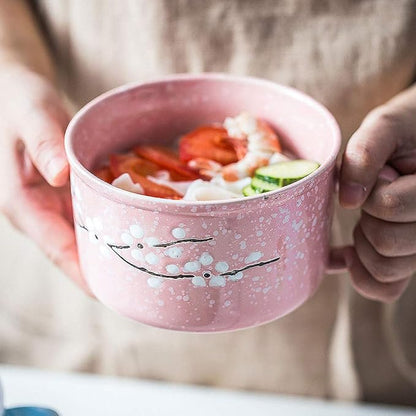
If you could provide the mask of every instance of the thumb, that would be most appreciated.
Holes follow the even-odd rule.
[[[358,208],[364,203],[375,184],[379,173],[396,149],[400,135],[401,124],[395,114],[388,112],[387,108],[381,107],[368,115],[359,128],[350,139],[343,156],[340,178],[340,191],[339,196],[341,205],[345,208]]]
[[[25,145],[31,160],[38,170],[51,186],[61,186],[65,184],[68,178],[69,168],[64,148],[64,132],[67,124],[62,117],[57,117],[46,110],[42,109],[35,109],[28,117],[20,128],[19,133]]]

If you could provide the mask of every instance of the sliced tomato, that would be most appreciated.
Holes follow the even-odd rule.
[[[181,199],[182,195],[177,192],[173,189],[167,186],[158,184],[150,180],[146,176],[155,174],[156,172],[160,170],[160,166],[152,162],[133,155],[113,154],[110,157],[110,169],[114,177],[118,177],[124,173],[128,173],[134,183],[139,183],[142,187],[145,195],[162,198],[173,199]]]
[[[258,129],[264,133],[266,137],[269,141],[269,143],[273,150],[277,152],[281,152],[282,148],[279,139],[277,135],[268,123],[263,120],[258,119],[257,122]]]
[[[137,155],[147,160],[157,164],[171,173],[172,180],[180,181],[189,180],[194,180],[200,178],[197,172],[193,170],[183,163],[174,152],[168,149],[157,146],[146,145],[142,145],[135,148],[134,151]]]
[[[225,165],[236,162],[238,159],[236,152],[233,146],[229,141],[227,132],[225,128],[218,126],[202,126],[181,137],[179,144],[179,154],[182,161],[187,162],[192,159],[201,157],[213,160],[223,165]]]
[[[130,175],[134,183],[137,183],[141,185],[145,194],[145,195],[149,196],[162,198],[169,199],[181,199],[182,195],[173,189],[169,187],[164,185],[158,184],[143,176],[134,172],[130,174]]]
[[[100,167],[102,168],[95,169],[93,172],[93,174],[102,180],[106,182],[111,184],[114,179],[114,177],[109,167]]]
[[[130,174],[133,172],[140,175],[144,176],[153,175],[161,168],[156,164],[148,160],[146,160],[135,155],[127,154],[111,154],[110,157],[110,168],[112,173],[114,177],[117,177],[124,173],[128,173]]]

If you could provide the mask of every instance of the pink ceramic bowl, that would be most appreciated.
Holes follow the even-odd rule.
[[[121,87],[99,97],[82,109],[71,122],[66,133],[66,148],[71,168],[71,180],[77,240],[82,271],[94,295],[107,306],[135,320],[155,326],[184,331],[211,332],[232,330],[258,325],[285,315],[305,302],[317,289],[323,277],[328,258],[336,157],[340,148],[340,133],[336,121],[326,109],[309,97],[295,90],[263,80],[215,74],[178,75],[158,81]],[[227,116],[238,115],[242,110],[269,121],[280,135],[286,148],[300,157],[318,161],[322,166],[310,176],[281,190],[258,196],[218,202],[201,202],[166,200],[133,194],[116,188],[95,177],[90,170],[110,153],[128,149],[139,143],[147,143],[167,145],[184,133],[203,124],[222,121]]]

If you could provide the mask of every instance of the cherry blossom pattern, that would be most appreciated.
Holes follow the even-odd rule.
[[[73,207],[75,216],[82,216],[83,212],[81,203],[82,201],[82,195],[79,189],[79,187],[72,183],[71,184],[71,191],[73,199]]]
[[[256,266],[256,262],[261,259],[264,253],[258,252],[251,252],[245,259],[245,265],[238,269],[230,270],[230,267],[227,261],[218,261],[213,266],[214,260],[212,255],[205,251],[197,260],[186,262],[183,269],[186,272],[194,273],[195,275],[192,279],[192,283],[196,286],[204,287],[208,285],[211,287],[223,287],[226,285],[226,281],[239,281],[244,277],[243,270]]]
[[[147,264],[153,266],[159,264],[160,260],[159,252],[155,251],[151,251],[144,254],[143,251],[145,247],[152,249],[157,246],[160,242],[158,238],[153,236],[145,236],[145,232],[143,227],[140,224],[137,223],[130,225],[129,229],[122,232],[120,237],[122,242],[125,246],[123,248],[127,249],[131,257],[138,262]]]
[[[157,237],[151,236],[146,236],[144,229],[139,223],[131,224],[128,230],[123,231],[120,237],[124,245],[122,249],[130,249],[131,257],[137,261],[150,265],[159,265],[163,256],[173,259],[173,264],[167,266],[167,273],[177,274],[179,269],[176,264],[177,260],[183,255],[184,251],[183,243],[198,243],[212,240],[212,236],[200,239],[196,238],[187,238],[185,228],[181,226],[173,228],[171,232],[173,240],[162,242]],[[142,254],[145,247],[153,251],[146,250],[147,254]]]
[[[109,258],[111,257],[111,251],[110,246],[114,244],[114,241],[108,236],[100,237],[101,233],[103,230],[103,225],[101,219],[98,217],[89,218],[91,217],[86,217],[85,222],[85,226],[80,226],[88,232],[88,237],[90,242],[94,244],[99,244],[99,248],[100,252],[104,257]]]
[[[229,264],[226,260],[214,261],[213,255],[208,252],[204,252],[196,259],[183,263],[178,260],[184,253],[184,247],[179,245],[191,242],[211,242],[214,237],[194,238],[187,237],[185,228],[179,226],[172,229],[171,233],[175,240],[164,242],[160,242],[158,238],[153,236],[146,236],[143,227],[137,223],[130,225],[128,229],[123,231],[120,236],[121,243],[116,243],[108,236],[99,237],[103,229],[102,221],[97,217],[92,218],[87,217],[84,225],[78,223],[78,226],[88,232],[89,240],[94,244],[99,244],[102,255],[108,257],[113,253],[120,259],[130,266],[149,275],[147,282],[149,286],[156,289],[161,287],[166,280],[189,279],[195,287],[225,287],[227,280],[235,282],[241,280],[244,276],[243,272],[248,269],[263,266],[278,261],[280,256],[262,261],[263,253],[259,251],[250,252],[244,259],[244,264],[231,270]],[[165,266],[165,272],[159,271],[154,271],[152,266],[157,266],[161,261],[162,256],[170,257],[173,261]]]

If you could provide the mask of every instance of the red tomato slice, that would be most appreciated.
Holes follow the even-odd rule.
[[[144,191],[145,195],[150,196],[168,199],[181,199],[183,196],[173,189],[167,186],[158,184],[150,180],[145,177],[140,175],[134,172],[130,175],[134,183],[137,183],[141,185]]]
[[[158,164],[162,168],[167,169],[171,174],[172,180],[194,180],[200,178],[197,172],[191,169],[187,166],[176,156],[174,152],[168,149],[157,146],[146,145],[142,145],[135,148],[134,150],[137,155],[152,162]]]
[[[145,195],[162,198],[175,199],[181,199],[182,195],[177,192],[170,187],[158,184],[146,178],[146,176],[151,175],[160,170],[159,166],[152,162],[133,155],[128,155],[112,154],[110,157],[110,168],[113,175],[117,177],[124,173],[128,173],[134,183],[137,183],[141,185],[144,191]]]
[[[117,177],[124,173],[128,173],[130,174],[133,172],[143,176],[154,175],[160,168],[159,166],[152,162],[138,157],[134,155],[122,154],[111,154],[110,157],[110,168],[112,173],[114,177]]]
[[[185,135],[180,139],[179,150],[180,159],[185,162],[200,157],[213,160],[223,165],[225,165],[236,162],[238,159],[236,152],[233,146],[228,140],[228,135],[225,128],[218,126],[204,126],[199,128],[198,128]]]
[[[114,177],[109,167],[100,167],[102,168],[95,169],[93,172],[93,174],[102,180],[106,182],[111,184],[114,179]]]

